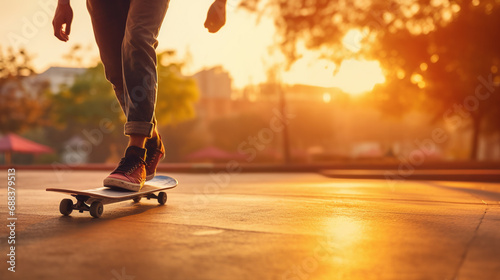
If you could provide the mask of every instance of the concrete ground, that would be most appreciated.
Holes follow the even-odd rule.
[[[288,280],[327,279],[500,279],[500,184],[416,181],[354,180],[328,178],[314,173],[218,174],[170,174],[180,181],[179,187],[169,191],[167,205],[159,206],[155,200],[143,200],[137,204],[129,201],[106,205],[101,219],[92,218],[88,213],[73,212],[70,217],[60,216],[58,209],[59,202],[67,195],[45,191],[45,187],[55,187],[84,189],[98,186],[107,172],[89,171],[54,172],[16,170],[16,272],[7,271],[9,229],[4,225],[0,227],[0,251],[3,257],[0,273],[0,279],[113,279],[117,280],[168,279],[280,279]],[[2,220],[7,226],[7,175],[5,170],[0,195]]]

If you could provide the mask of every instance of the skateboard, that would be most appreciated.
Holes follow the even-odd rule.
[[[91,216],[98,218],[103,214],[104,209],[103,205],[128,200],[130,199],[137,203],[144,197],[148,199],[155,198],[161,206],[167,202],[167,194],[163,191],[176,187],[178,183],[177,180],[171,177],[162,175],[157,175],[152,180],[146,181],[144,185],[139,192],[129,191],[127,190],[105,187],[83,190],[76,190],[56,188],[47,188],[46,191],[58,192],[72,195],[77,201],[75,205],[72,199],[64,199],[60,202],[59,209],[61,214],[67,216],[71,214],[73,210],[78,210],[81,214],[85,211],[89,211]]]

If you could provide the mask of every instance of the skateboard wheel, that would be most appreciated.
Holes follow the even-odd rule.
[[[133,198],[133,201],[136,203],[140,202],[142,197],[137,197]]]
[[[164,192],[159,192],[158,196],[158,200],[159,204],[164,205],[166,203],[167,199],[167,194]]]
[[[59,206],[60,213],[66,216],[70,215],[72,213],[73,209],[73,201],[70,199],[63,199],[60,203],[60,208]]]
[[[102,202],[98,201],[95,201],[91,204],[90,209],[90,214],[95,218],[100,218],[103,212],[103,206]]]

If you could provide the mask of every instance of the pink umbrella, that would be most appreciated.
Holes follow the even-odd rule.
[[[55,152],[50,147],[43,145],[37,143],[21,137],[13,133],[9,133],[0,139],[0,151],[5,153],[6,160],[6,164],[11,164],[11,152],[34,154],[49,153]]]

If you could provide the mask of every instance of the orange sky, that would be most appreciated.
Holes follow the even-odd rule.
[[[217,34],[210,34],[203,26],[207,10],[213,1],[207,0],[172,0],[159,36],[159,50],[175,49],[182,58],[188,49],[193,60],[187,69],[189,75],[205,67],[221,65],[231,73],[235,87],[242,87],[249,83],[258,83],[265,80],[266,68],[283,60],[283,56],[269,53],[269,48],[276,39],[272,19],[264,16],[256,26],[256,16],[236,8],[236,0],[228,0],[227,23]],[[53,65],[68,65],[61,55],[68,53],[71,46],[77,43],[90,48],[90,55],[84,60],[84,66],[92,65],[97,61],[98,55],[93,36],[89,16],[86,9],[84,0],[71,0],[75,16],[69,42],[65,43],[58,41],[53,35],[51,23],[56,0],[27,0],[21,5],[14,1],[0,0],[1,5],[0,16],[1,20],[0,31],[2,46],[15,45],[19,42],[27,48],[30,53],[35,55],[34,63],[37,71],[42,71]],[[308,53],[292,67],[291,71],[281,76],[286,83],[299,83],[323,86],[337,86],[353,93],[358,93],[371,88],[375,82],[381,82],[382,78],[373,65],[358,63],[354,70],[352,65],[342,65],[336,79],[332,74],[336,66],[330,62],[316,59],[314,54]]]

